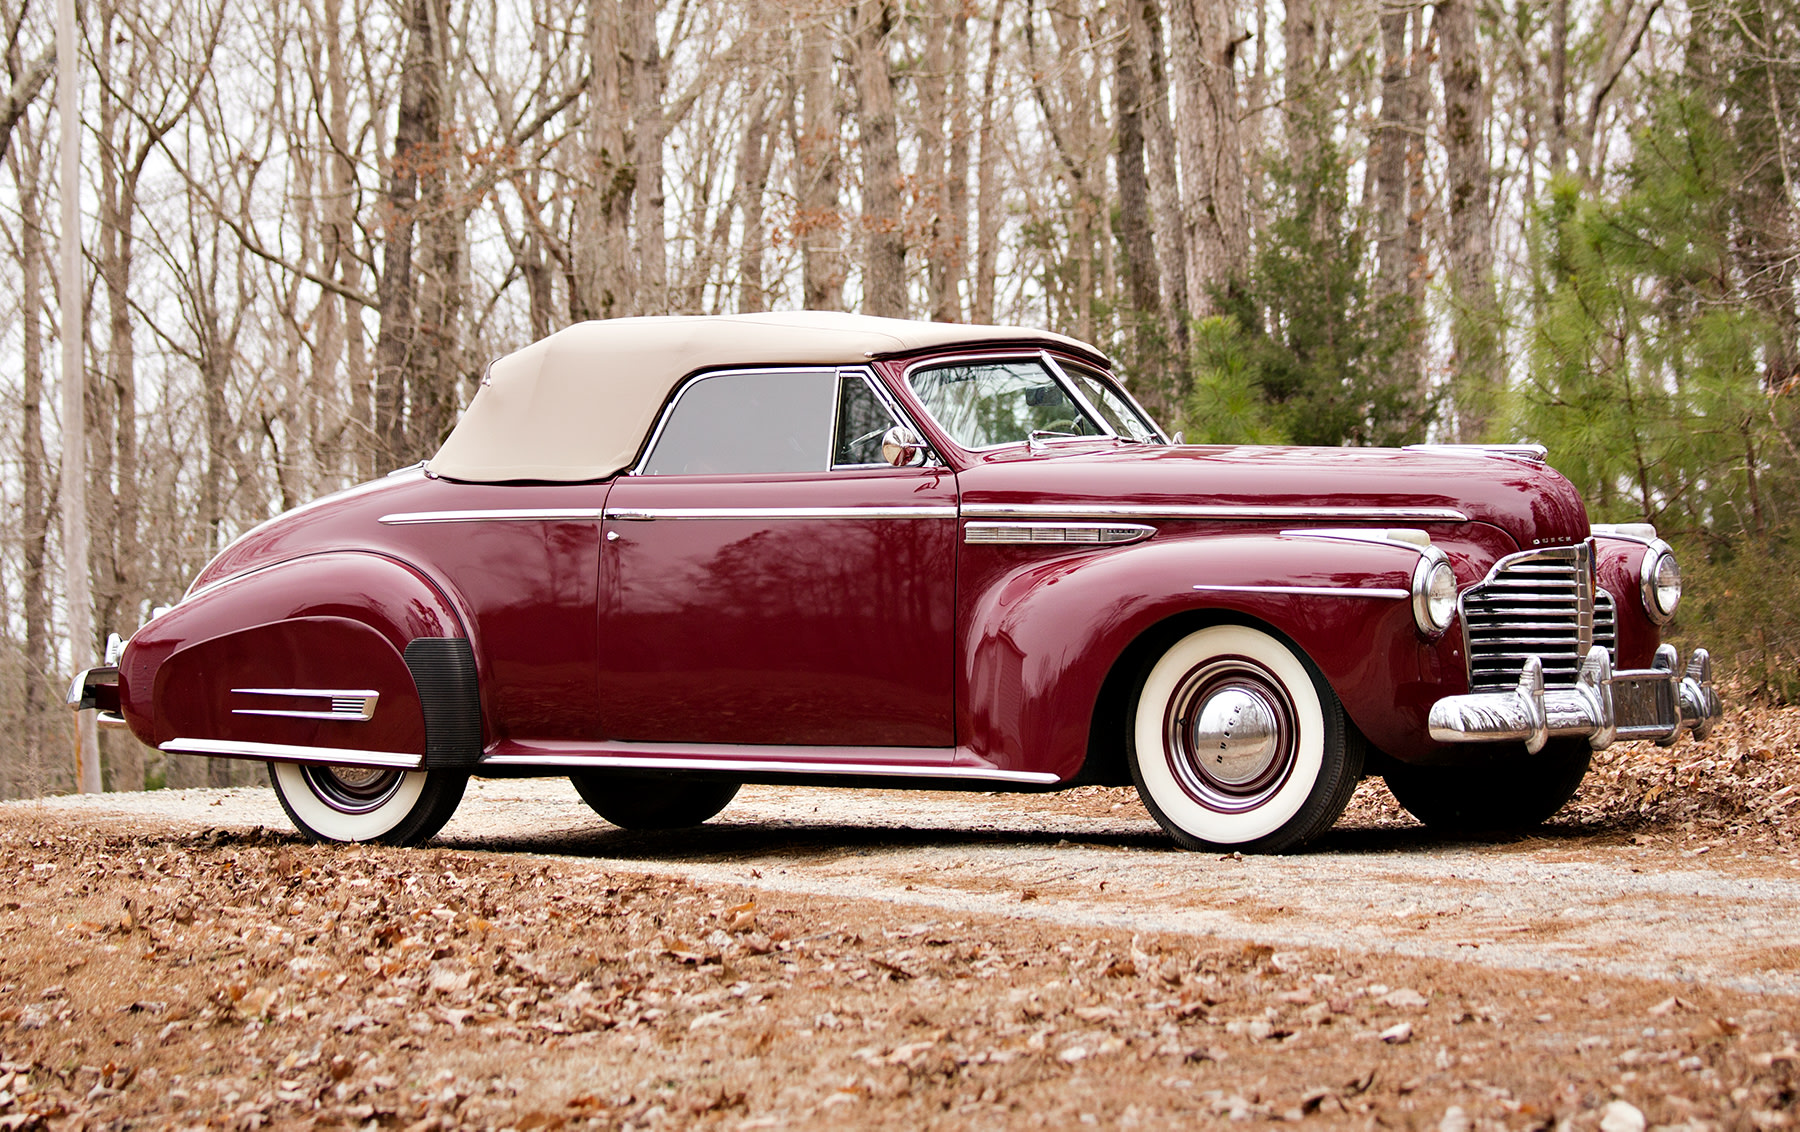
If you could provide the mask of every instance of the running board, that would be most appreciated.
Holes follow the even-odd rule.
[[[770,775],[845,778],[931,779],[1050,786],[1062,780],[1050,772],[1017,771],[950,761],[958,752],[947,748],[878,748],[890,761],[875,762],[846,757],[851,749],[721,744],[681,744],[678,750],[660,751],[650,744],[554,745],[507,742],[489,751],[479,767],[537,768],[575,770],[606,769],[658,772],[704,772],[750,776]]]
[[[421,755],[396,752],[252,742],[247,741],[177,738],[159,745],[163,752],[226,758],[238,758],[259,761],[376,767],[406,770],[423,769],[424,760]]]
[[[832,755],[819,755],[820,748],[721,744],[682,745],[678,751],[660,751],[646,745],[535,744],[508,742],[496,746],[471,770],[478,775],[485,769],[540,770],[547,774],[603,769],[674,773],[695,772],[742,776],[900,779],[995,783],[1028,786],[1052,786],[1062,781],[1056,774],[950,763],[954,750],[929,748],[878,748],[885,754],[902,756],[906,761],[867,762],[849,758],[847,748],[823,748]],[[164,752],[262,761],[376,767],[406,770],[425,769],[423,756],[408,753],[225,740],[179,738],[160,744]]]

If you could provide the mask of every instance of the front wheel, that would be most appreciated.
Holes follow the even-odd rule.
[[[723,810],[739,791],[739,782],[696,780],[618,771],[583,771],[570,774],[571,781],[584,801],[605,820],[626,830],[670,830],[700,825]]]
[[[1344,810],[1362,772],[1363,748],[1360,736],[1348,723],[1336,695],[1311,663],[1275,637],[1244,625],[1219,625],[1197,631],[1176,642],[1151,667],[1141,683],[1130,725],[1132,778],[1148,810],[1177,843],[1191,849],[1279,852],[1296,848],[1329,830]]]
[[[428,840],[446,824],[461,801],[469,777],[466,772],[432,771],[406,771],[378,768],[269,762],[270,780],[286,813],[304,835],[319,842],[375,842],[410,847]]]
[[[1435,831],[1458,834],[1520,831],[1537,825],[1554,815],[1572,798],[1590,767],[1592,751],[1584,737],[1552,739],[1539,754],[1531,755],[1518,747],[1513,757],[1460,766],[1414,766],[1396,763],[1384,776],[1396,800],[1417,819]]]

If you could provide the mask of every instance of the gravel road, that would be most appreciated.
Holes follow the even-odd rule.
[[[1621,974],[1788,996],[1800,994],[1800,860],[1777,851],[1664,835],[1630,838],[1551,825],[1536,837],[1492,843],[1444,842],[1416,828],[1346,824],[1307,854],[1283,857],[1220,856],[1175,851],[1126,790],[1035,797],[747,787],[724,813],[701,829],[652,835],[623,832],[594,817],[564,779],[476,781],[439,842],[452,847],[546,854],[594,866],[715,884],[752,882],[763,890],[887,901],[904,917],[919,909],[1006,915],[1044,924],[1203,934],[1280,946],[1312,946],[1436,958],[1508,969]],[[292,831],[270,790],[240,788],[69,797],[0,804],[0,813],[134,818],[183,826]]]

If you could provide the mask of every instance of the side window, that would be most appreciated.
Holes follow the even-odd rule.
[[[834,466],[851,466],[885,464],[881,450],[881,442],[884,434],[898,422],[870,387],[866,379],[856,372],[845,372],[842,377],[838,398],[836,435],[832,462]]]
[[[837,376],[834,370],[723,373],[697,379],[680,394],[643,468],[646,475],[823,471],[829,467]]]

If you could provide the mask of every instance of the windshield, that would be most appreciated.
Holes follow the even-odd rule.
[[[1136,406],[1097,373],[1082,366],[1067,362],[1060,362],[1061,369],[1078,385],[1080,391],[1118,435],[1135,441],[1161,443],[1161,438],[1155,428]]]
[[[959,364],[915,370],[909,377],[910,386],[935,420],[961,447],[976,449],[1029,441],[1033,433],[1069,436],[1106,436],[1108,430],[1089,416],[1073,399],[1042,364],[1035,361],[1013,360]]]

